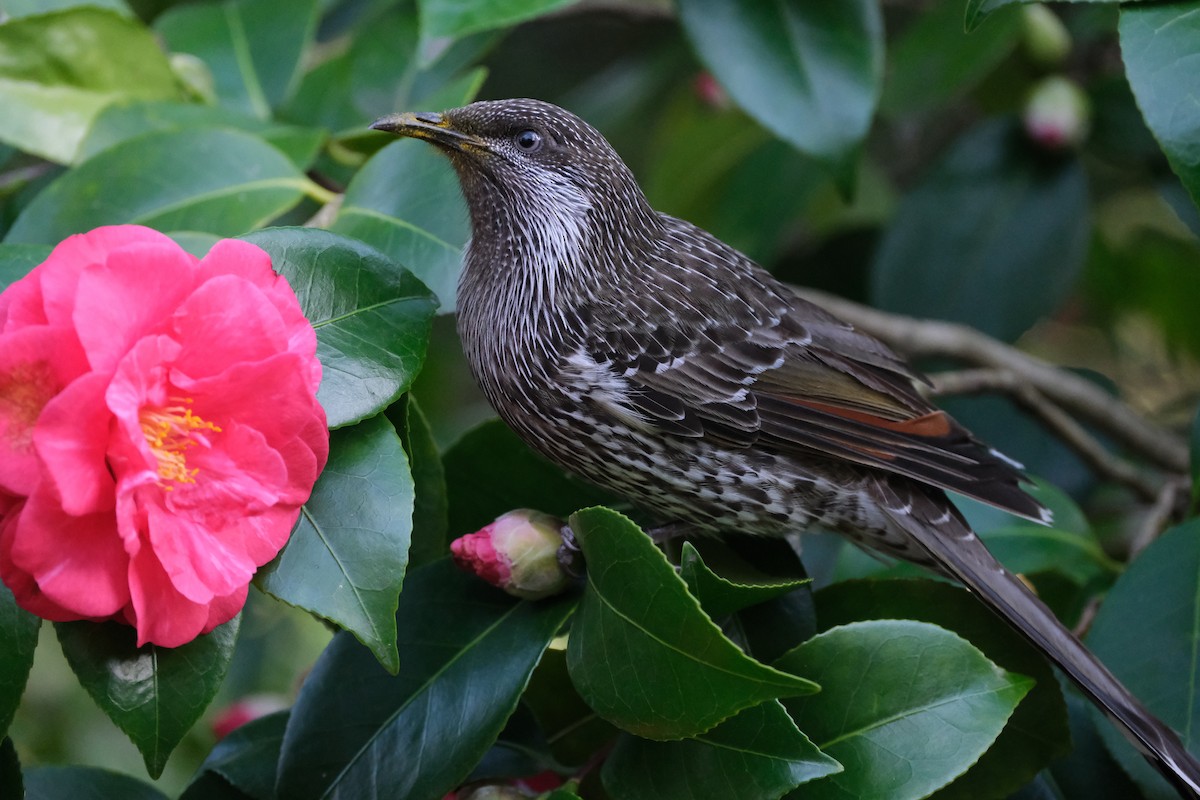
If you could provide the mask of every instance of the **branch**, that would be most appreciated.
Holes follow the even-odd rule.
[[[810,289],[801,289],[798,293],[837,316],[876,336],[910,357],[935,356],[951,357],[964,362],[1010,373],[1013,384],[1024,384],[1050,402],[1072,413],[1110,436],[1119,443],[1165,471],[1186,474],[1189,463],[1188,447],[1179,437],[1143,418],[1125,403],[1086,379],[1031,356],[965,325],[940,321],[915,319],[872,309],[836,296]]]

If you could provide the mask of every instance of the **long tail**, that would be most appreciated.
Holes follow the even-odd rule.
[[[911,484],[882,480],[875,485],[881,504],[893,519],[944,573],[957,579],[1054,662],[1085,693],[1125,735],[1144,757],[1186,798],[1200,798],[1200,765],[1172,730],[1150,713],[1020,580],[999,563],[940,492]]]

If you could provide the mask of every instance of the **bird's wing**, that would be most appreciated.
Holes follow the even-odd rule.
[[[686,437],[702,437],[735,449],[753,446],[786,454],[849,461],[961,493],[1036,521],[1048,521],[1046,510],[1019,487],[1024,478],[1017,465],[975,439],[966,429],[922,397],[916,388],[921,378],[883,344],[794,295],[765,275],[755,276],[774,298],[774,307],[751,308],[732,296],[729,306],[742,309],[735,317],[683,312],[656,320],[648,327],[626,319],[595,329],[588,344],[589,356],[626,382],[632,422],[663,433]]]

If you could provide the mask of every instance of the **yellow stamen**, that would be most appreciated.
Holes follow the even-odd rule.
[[[193,402],[191,398],[172,398],[172,405],[160,409],[142,408],[139,417],[141,429],[158,462],[159,485],[167,491],[174,490],[174,484],[194,484],[200,469],[187,467],[186,451],[198,443],[197,431],[222,432],[220,427],[194,414],[188,406]]]

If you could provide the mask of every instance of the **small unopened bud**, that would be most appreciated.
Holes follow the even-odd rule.
[[[1027,134],[1033,142],[1048,150],[1065,150],[1079,147],[1086,139],[1090,126],[1090,104],[1083,90],[1074,82],[1062,76],[1052,76],[1044,79],[1034,86],[1026,102],[1023,113],[1023,123]]]
[[[212,733],[219,740],[224,738],[236,729],[249,722],[288,707],[289,703],[284,696],[271,694],[246,695],[221,710],[211,724]]]
[[[731,105],[728,95],[724,88],[710,72],[701,72],[693,79],[693,90],[697,98],[705,105],[716,110],[728,110]]]
[[[451,543],[451,552],[458,565],[512,595],[528,599],[539,599],[559,593],[565,589],[571,580],[559,565],[558,551],[562,541],[562,521],[550,515],[527,509],[518,509],[505,514],[475,533],[464,536]]]
[[[1023,39],[1025,49],[1032,61],[1043,67],[1056,67],[1064,61],[1069,53],[1072,45],[1070,33],[1060,18],[1050,9],[1044,5],[1037,3],[1022,7]]]

